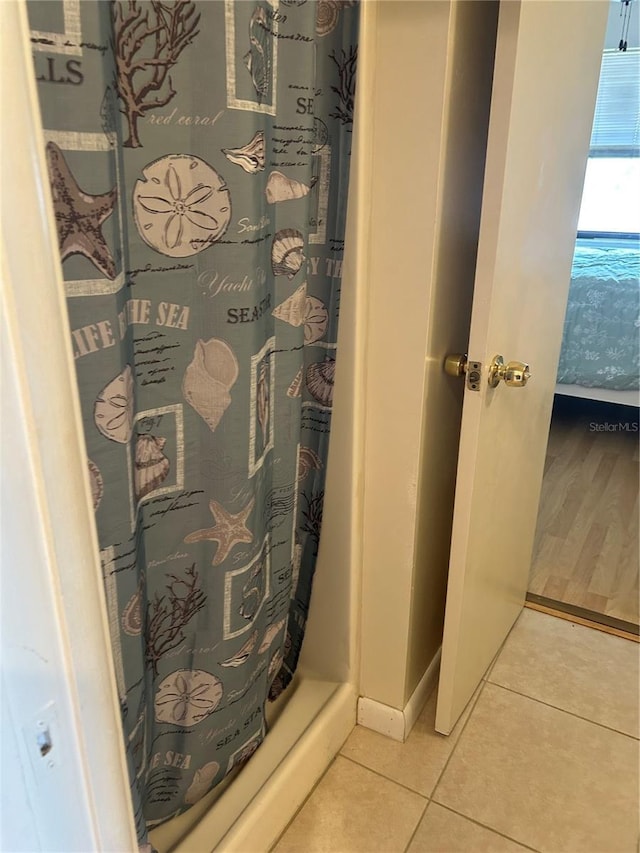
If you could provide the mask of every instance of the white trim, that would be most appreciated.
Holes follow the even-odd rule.
[[[440,666],[441,648],[439,648],[415,689],[404,709],[398,709],[365,697],[360,697],[358,701],[357,720],[358,725],[371,729],[400,742],[404,742],[410,733],[427,700],[436,686]]]
[[[631,406],[640,407],[640,390],[620,390],[601,388],[590,388],[573,384],[566,384],[556,383],[555,395],[570,396],[578,398],[594,400]]]
[[[366,697],[360,697],[358,701],[357,714],[357,724],[377,732],[398,741],[403,742],[404,738],[405,725],[403,711]]]

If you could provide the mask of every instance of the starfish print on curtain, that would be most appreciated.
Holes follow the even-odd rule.
[[[219,544],[211,563],[215,566],[221,564],[236,544],[253,542],[253,534],[246,528],[246,522],[254,506],[255,498],[252,498],[240,513],[234,514],[229,512],[215,500],[209,500],[209,508],[216,524],[212,527],[199,530],[190,534],[183,540],[187,543],[192,543],[204,541],[213,541]]]
[[[96,266],[98,270],[111,280],[116,276],[115,262],[100,227],[113,212],[117,197],[116,188],[100,195],[90,195],[81,189],[72,174],[59,147],[54,142],[49,142],[46,147],[47,161],[51,184],[59,246],[62,261],[75,254],[81,254]]]

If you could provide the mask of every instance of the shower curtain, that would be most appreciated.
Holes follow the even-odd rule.
[[[355,83],[358,7],[349,0],[179,0],[175,2],[49,0],[28,3],[32,47],[88,455],[87,463],[97,527],[138,836],[144,842],[146,828],[182,812],[250,758],[265,736],[265,703],[286,688],[295,670],[303,638],[320,535],[333,389]]]

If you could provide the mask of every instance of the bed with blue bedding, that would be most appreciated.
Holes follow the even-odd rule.
[[[635,242],[632,247],[605,248],[577,245],[574,256],[571,281],[557,381],[559,385],[557,392],[621,402],[637,403],[640,374],[640,249]]]

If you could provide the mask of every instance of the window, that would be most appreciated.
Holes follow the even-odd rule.
[[[579,236],[611,235],[637,237],[640,230],[640,47],[625,52],[609,50],[604,52],[583,194],[578,226]]]
[[[579,232],[610,233],[640,233],[640,157],[590,157],[587,166],[578,226]]]

